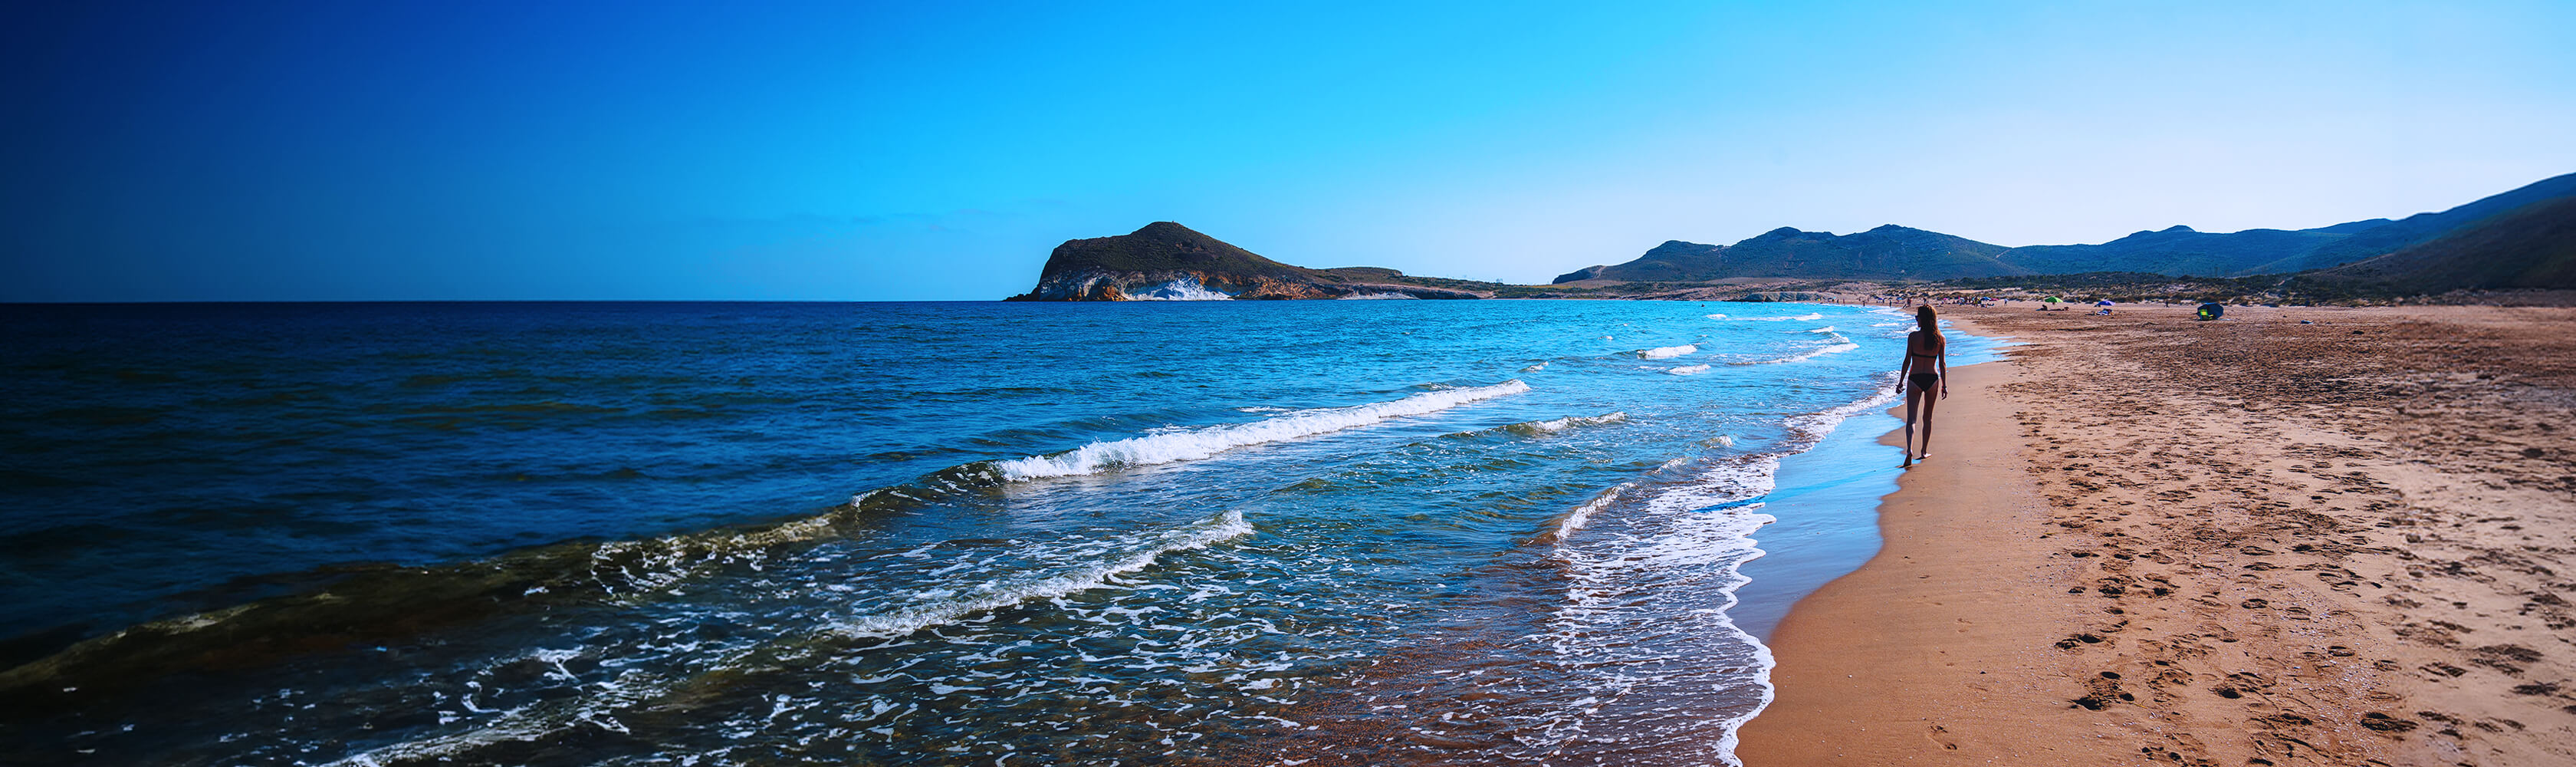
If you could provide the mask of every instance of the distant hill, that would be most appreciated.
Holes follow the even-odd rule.
[[[1016,301],[1079,301],[1384,298],[1479,298],[1491,296],[1471,289],[1426,285],[1395,270],[1371,267],[1318,270],[1278,262],[1172,222],[1153,222],[1127,235],[1069,240],[1055,248],[1043,268],[1037,285],[1028,293],[1005,299]]]
[[[1558,284],[1591,279],[1634,281],[1701,281],[1738,277],[1787,277],[1820,279],[1931,280],[2029,273],[1995,258],[2009,249],[1956,236],[1890,224],[1848,235],[1803,231],[1785,226],[1726,247],[1669,240],[1637,259],[1623,264],[1592,267],[1555,278]]]
[[[1041,275],[1078,271],[1130,271],[1134,272],[1191,271],[1283,278],[1309,278],[1312,270],[1277,262],[1173,222],[1153,222],[1127,235],[1069,240],[1054,249]]]
[[[2036,274],[2062,274],[2101,271],[2136,271],[2172,275],[2235,275],[2291,254],[2304,253],[2351,236],[2351,223],[2309,230],[2254,229],[2231,233],[2204,233],[2179,225],[2162,230],[2142,231],[2099,245],[2049,245],[2012,248],[1999,259]]]
[[[1588,268],[1556,277],[1557,284],[1596,279],[1634,281],[1707,281],[1738,277],[1785,277],[1821,279],[1932,280],[2032,274],[2135,272],[2169,275],[2232,276],[2290,273],[2332,267],[2388,254],[2441,237],[2485,219],[2547,200],[2576,196],[2576,174],[2565,174],[2439,212],[2419,214],[2398,220],[2375,218],[2303,230],[2255,229],[2229,233],[2203,233],[2186,226],[2139,232],[2102,244],[2046,245],[2007,248],[1939,233],[1891,225],[1845,236],[1783,228],[1726,247],[1670,240],[1628,263]]]
[[[2306,275],[2314,279],[2351,281],[2401,287],[2411,293],[2438,293],[2456,289],[2546,288],[2576,290],[2576,196],[2561,196],[2542,200],[2483,219],[2397,251]]]
[[[2332,267],[2392,253],[2412,245],[2429,241],[2488,218],[2526,207],[2545,200],[2576,196],[2576,172],[2550,178],[2440,212],[2419,214],[2356,232],[2342,241],[2322,246],[2311,252],[2256,266],[2250,273],[2284,273]]]
[[[2375,218],[2304,230],[2255,229],[2223,234],[2197,232],[2183,226],[2132,235],[2100,245],[2031,246],[2011,249],[2000,260],[2047,275],[2099,271],[2136,271],[2170,275],[2237,276],[2291,273],[2336,266],[2391,253],[2500,213],[2546,199],[2576,195],[2576,174],[2565,174],[2439,212],[2419,214],[2395,221]]]

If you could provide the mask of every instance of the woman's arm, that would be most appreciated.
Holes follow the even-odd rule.
[[[1938,361],[1939,367],[1940,396],[1945,399],[1947,395],[1947,381],[1946,338],[1942,344]]]
[[[1911,351],[1919,331],[1915,331],[1909,334],[1904,348],[1901,353],[1902,357],[1897,378],[1896,393],[1900,395],[1904,394],[1907,381],[1907,376],[1911,369],[1914,356]]]

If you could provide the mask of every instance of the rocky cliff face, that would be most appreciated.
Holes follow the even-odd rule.
[[[1006,300],[1048,301],[1225,300],[1386,298],[1488,298],[1472,291],[1402,283],[1402,274],[1389,269],[1353,268],[1329,271],[1304,268],[1274,261],[1171,222],[1156,222],[1127,235],[1066,241],[1053,251],[1034,289]]]

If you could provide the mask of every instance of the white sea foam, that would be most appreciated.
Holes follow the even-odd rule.
[[[928,627],[950,623],[979,612],[1013,606],[1027,601],[1068,595],[1108,585],[1110,577],[1151,567],[1163,554],[1202,548],[1255,531],[1238,510],[1229,509],[1209,519],[1161,533],[1143,546],[1114,559],[1043,578],[1014,582],[986,582],[972,588],[944,593],[929,602],[847,620],[832,628],[835,633],[855,638],[901,637]]]
[[[1736,731],[1777,699],[1769,677],[1777,662],[1769,649],[1728,616],[1738,603],[1735,590],[1747,581],[1739,569],[1764,553],[1752,535],[1774,519],[1757,510],[1773,495],[1782,458],[1813,448],[1844,419],[1890,401],[1884,388],[1859,401],[1788,419],[1794,435],[1781,453],[1704,458],[1696,470],[1676,461],[1655,470],[1664,477],[1620,484],[1582,503],[1554,526],[1549,556],[1563,562],[1569,581],[1546,629],[1531,639],[1546,642],[1564,664],[1590,669],[1565,696],[1574,699],[1556,710],[1525,719],[1534,737],[1521,742],[1573,757],[1593,742],[1662,742],[1692,762],[1738,765]],[[1664,716],[1677,701],[1730,700],[1725,710],[1688,722]]]
[[[1894,403],[1899,399],[1892,387],[1882,383],[1893,377],[1894,373],[1888,373],[1880,385],[1874,387],[1872,396],[1816,413],[1789,417],[1785,422],[1811,439],[1820,440],[1852,415]]]
[[[1698,351],[1698,346],[1686,344],[1677,346],[1661,347],[1641,350],[1637,352],[1641,358],[1650,360],[1657,359],[1664,359],[1692,354]]]
[[[1836,328],[1833,326],[1827,326],[1808,330],[1803,332],[1812,333],[1832,333],[1836,332]]]
[[[427,761],[485,746],[510,741],[532,741],[580,722],[591,722],[610,729],[622,727],[607,715],[642,702],[667,695],[676,685],[676,680],[640,671],[626,671],[614,680],[593,685],[594,693],[533,703],[502,712],[485,725],[467,731],[393,744],[328,763],[328,767],[379,767],[383,765]]]
[[[1711,365],[1705,364],[1700,364],[1696,365],[1692,365],[1669,368],[1665,372],[1674,375],[1691,375],[1705,372],[1711,369]]]
[[[1230,449],[1315,435],[1382,422],[1392,418],[1421,415],[1472,402],[1529,391],[1531,387],[1517,379],[1498,384],[1427,391],[1393,401],[1345,407],[1302,410],[1248,423],[1173,430],[1108,442],[1097,442],[1068,452],[996,462],[1005,476],[1013,480],[1092,473],[1113,467],[1148,465],[1206,458]]]
[[[1234,295],[1206,288],[1196,277],[1182,277],[1151,286],[1142,286],[1127,292],[1128,300],[1145,301],[1176,301],[1231,300]]]
[[[855,638],[901,637],[922,629],[962,621],[976,613],[1111,585],[1111,577],[1150,568],[1164,554],[1207,547],[1254,531],[1238,510],[1229,509],[1216,516],[1176,528],[1130,538],[1113,557],[1051,575],[1014,582],[990,582],[946,592],[934,601],[842,622],[823,631]],[[624,732],[616,714],[667,698],[689,678],[630,670],[611,680],[584,686],[581,695],[537,702],[502,711],[473,729],[392,744],[330,762],[331,767],[371,767],[433,760],[504,742],[534,741],[584,724]],[[702,670],[738,668],[744,660],[771,643],[755,641],[720,650],[695,667]],[[541,649],[528,656],[570,676],[561,662],[582,655],[579,649],[558,651]]]
[[[1811,313],[1794,316],[1752,317],[1736,318],[1745,321],[1811,321],[1821,319],[1821,313]]]
[[[1705,316],[1709,319],[1716,319],[1720,320],[1728,318],[1728,315],[1722,314],[1709,314]]]
[[[1549,365],[1545,362],[1541,362],[1523,368],[1520,372],[1535,372],[1543,370]]]
[[[1776,359],[1740,361],[1732,364],[1744,365],[1779,364],[1801,362],[1818,357],[1841,353],[1859,348],[1857,344],[1851,343],[1837,334],[1830,339],[1839,342],[1800,353]]]
[[[1778,456],[1750,456],[1715,463],[1675,483],[1634,482],[1614,487],[1577,508],[1558,524],[1551,556],[1565,563],[1570,582],[1540,639],[1565,663],[1597,670],[1579,682],[1589,694],[1529,723],[1552,754],[1583,746],[1597,727],[1607,726],[1622,736],[1671,742],[1696,761],[1734,764],[1732,731],[1774,699],[1767,677],[1774,663],[1767,649],[1726,615],[1737,603],[1734,590],[1748,581],[1738,569],[1763,554],[1751,535],[1773,519],[1743,502],[1771,491]],[[1663,718],[1671,701],[1696,700],[1731,688],[1751,702],[1714,723],[1715,741],[1703,740],[1709,725]],[[1618,514],[1601,514],[1616,505]],[[1594,521],[1603,529],[1585,530]]]
[[[1523,422],[1512,426],[1544,432],[1553,432],[1576,426],[1588,426],[1624,422],[1627,418],[1626,412],[1615,412],[1596,416],[1573,416],[1549,420]]]
[[[1357,294],[1343,296],[1338,300],[1418,300],[1417,296],[1402,293],[1388,292],[1377,292],[1379,293]]]

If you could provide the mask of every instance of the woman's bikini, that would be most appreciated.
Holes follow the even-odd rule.
[[[1913,363],[1909,368],[1914,371],[1908,376],[1914,390],[1929,392],[1940,382],[1940,374],[1932,372],[1919,372],[1932,370],[1941,354],[1940,343],[1934,342],[1932,351],[1927,352],[1916,351],[1917,339],[1921,339],[1920,331],[1916,331],[1917,335],[1909,339],[1908,354]]]

